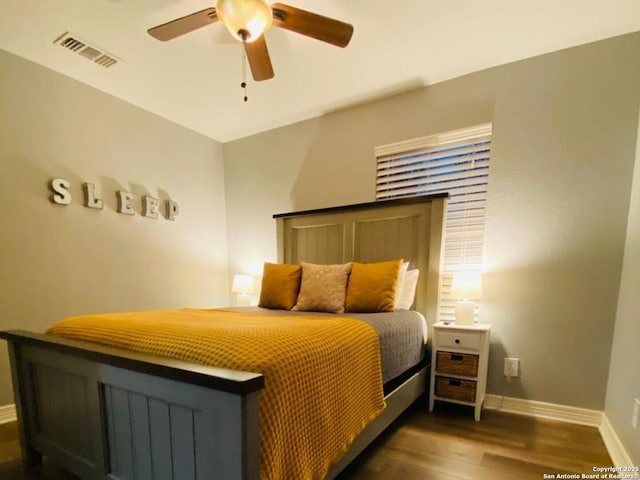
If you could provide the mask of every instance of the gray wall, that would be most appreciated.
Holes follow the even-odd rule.
[[[638,339],[640,339],[640,296],[638,295],[640,283],[640,128],[636,149],[636,159],[628,220],[628,225],[614,336],[605,408],[605,413],[619,436],[632,459],[632,465],[640,465],[640,428],[634,431],[630,422],[633,410],[634,399],[640,399],[640,357],[638,353]]]
[[[0,329],[43,330],[53,322],[66,316],[95,312],[184,307],[206,307],[228,304],[223,149],[216,142],[49,70],[0,50],[0,233]],[[141,194],[176,200],[182,209],[175,222],[141,217]],[[74,202],[66,208],[49,203],[48,181],[56,176],[71,180]],[[82,205],[82,182],[95,183],[105,197],[104,211],[89,210]],[[0,406],[12,403],[5,342],[0,342]],[[116,192],[119,188],[135,192],[137,214],[131,217],[116,213]]]
[[[637,129],[640,88],[640,34],[633,34],[502,66],[270,131],[224,145],[230,272],[259,273],[261,262],[276,259],[275,224],[270,215],[274,213],[374,200],[374,146],[491,121],[495,124],[487,223],[485,293],[481,311],[482,320],[493,324],[489,380],[489,393],[596,409],[603,409],[620,278]],[[502,376],[502,358],[507,355],[521,358],[521,377],[507,385]]]

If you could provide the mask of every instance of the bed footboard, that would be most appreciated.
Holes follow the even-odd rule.
[[[259,479],[258,400],[265,379],[258,374],[209,367],[27,332],[0,332],[0,337],[8,340],[23,457],[27,464],[38,463],[44,455],[86,480],[100,479],[116,480],[129,478],[186,480],[200,478]]]

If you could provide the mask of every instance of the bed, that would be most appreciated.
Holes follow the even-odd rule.
[[[45,455],[82,478],[116,480],[153,478],[187,480],[191,478],[260,479],[259,404],[265,381],[262,374],[213,367],[86,342],[21,331],[0,332],[0,336],[8,341],[23,460],[28,465],[38,464]],[[403,258],[421,271],[414,308],[423,314],[430,326],[437,317],[438,282],[442,245],[442,229],[446,196],[438,195],[275,215],[278,245],[278,261],[285,263],[309,262],[323,264],[334,264],[352,261],[375,262],[395,258]],[[417,398],[425,392],[428,366],[423,362],[385,384],[385,409],[355,438],[346,454],[331,467],[325,478],[333,478]]]

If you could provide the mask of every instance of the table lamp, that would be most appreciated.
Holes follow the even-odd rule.
[[[237,306],[249,306],[250,304],[251,295],[254,291],[254,278],[248,275],[239,274],[235,274],[234,277],[232,287],[232,293],[237,293]]]
[[[451,291],[450,297],[458,300],[455,311],[456,324],[465,325],[472,325],[474,320],[474,311],[476,303],[474,300],[481,298],[482,289],[481,282],[481,277],[480,273],[470,272],[461,272],[453,275]]]

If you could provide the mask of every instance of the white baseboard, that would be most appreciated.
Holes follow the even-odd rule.
[[[551,419],[589,426],[597,427],[615,467],[633,466],[632,461],[624,446],[604,412],[600,411],[568,406],[501,396],[488,394],[485,398],[484,408],[529,416]]]
[[[0,406],[0,424],[8,423],[17,420],[15,405],[11,404],[12,405]]]
[[[615,467],[626,467],[633,466],[632,460],[610,422],[606,414],[603,413],[601,425],[599,427],[599,431],[611,458]]]
[[[600,427],[602,423],[603,412],[595,410],[542,402],[509,397],[504,397],[497,395],[487,394],[485,398],[484,408],[535,417],[551,419],[572,423],[596,427]]]

